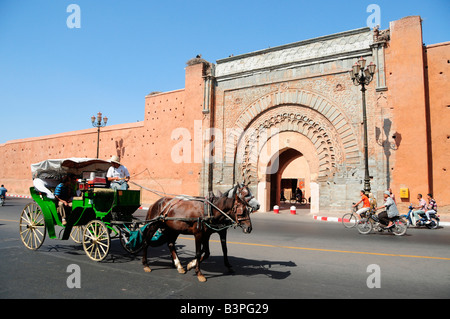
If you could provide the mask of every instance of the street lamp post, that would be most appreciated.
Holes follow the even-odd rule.
[[[370,179],[368,163],[368,146],[367,125],[366,102],[365,96],[366,86],[373,80],[373,76],[375,72],[376,66],[372,61],[366,68],[366,60],[361,57],[352,67],[352,70],[349,71],[352,80],[355,86],[361,85],[362,99],[363,118],[364,132],[364,143],[365,165],[364,189],[367,194],[371,191],[370,183]]]
[[[91,117],[92,125],[95,127],[97,127],[97,154],[96,158],[99,158],[99,144],[100,128],[106,126],[108,118],[105,115],[103,118],[103,124],[102,121],[102,114],[103,113],[99,112],[97,113],[97,117],[93,116]]]

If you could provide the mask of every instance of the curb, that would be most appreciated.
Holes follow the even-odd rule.
[[[26,198],[29,199],[33,198],[31,196],[21,195],[11,195],[7,194],[6,197],[22,198]]]
[[[342,222],[342,218],[338,217],[334,217],[318,216],[314,215],[313,218],[313,219],[321,221],[325,221],[338,222]]]

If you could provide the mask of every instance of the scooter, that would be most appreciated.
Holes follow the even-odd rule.
[[[426,213],[423,213],[419,214],[420,218],[418,220],[415,215],[415,214],[412,213],[413,209],[413,205],[411,204],[410,204],[408,214],[400,216],[406,218],[408,226],[415,225],[413,226],[418,227],[425,226],[430,229],[434,229],[438,228],[440,220],[440,215],[438,215],[434,213],[430,213],[430,223],[427,223],[427,218],[425,214]]]
[[[358,231],[362,234],[369,234],[373,230],[380,232],[386,231],[394,233],[397,236],[401,236],[406,234],[407,228],[407,222],[404,221],[401,216],[396,216],[389,219],[393,222],[393,226],[387,228],[387,225],[383,225],[380,221],[378,217],[375,212],[369,212],[368,217],[364,217],[357,223],[357,227]]]
[[[4,196],[0,196],[0,206],[4,206],[5,202],[5,200]]]

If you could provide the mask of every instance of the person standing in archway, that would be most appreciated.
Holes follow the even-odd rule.
[[[300,188],[298,187],[297,186],[296,193],[296,198],[297,202],[301,204],[303,199],[303,194]]]

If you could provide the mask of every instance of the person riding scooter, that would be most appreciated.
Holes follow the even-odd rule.
[[[396,205],[394,201],[390,196],[390,192],[385,190],[384,194],[385,204],[382,206],[376,208],[376,210],[382,209],[384,208],[387,210],[378,214],[378,219],[379,217],[380,222],[387,226],[387,228],[390,228],[394,226],[392,220],[390,219],[399,215],[399,212]]]
[[[6,198],[6,194],[7,190],[4,186],[5,185],[1,185],[0,190],[0,203],[3,207]]]

